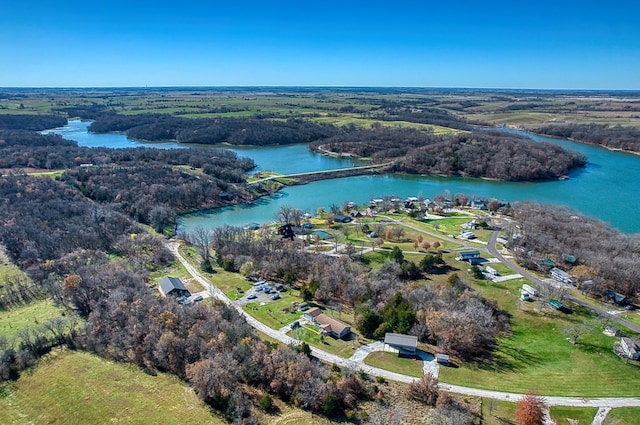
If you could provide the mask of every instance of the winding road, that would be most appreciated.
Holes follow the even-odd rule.
[[[299,341],[286,335],[283,331],[270,328],[244,312],[241,306],[234,303],[216,286],[201,275],[179,252],[179,242],[172,241],[166,244],[168,248],[186,269],[206,290],[208,295],[237,310],[253,328],[285,344],[299,344]],[[311,346],[311,354],[324,362],[356,370],[361,370],[367,374],[398,382],[407,383],[413,382],[417,378],[366,365],[360,358],[355,356],[350,359],[346,359]],[[620,407],[640,407],[640,398],[625,398],[621,397],[603,398],[591,398],[544,396],[548,406],[597,407],[603,412],[608,412],[608,409]],[[472,388],[443,383],[439,383],[439,388],[445,391],[465,395],[489,398],[506,401],[517,402],[524,394],[503,392]],[[489,244],[495,249],[495,241]]]

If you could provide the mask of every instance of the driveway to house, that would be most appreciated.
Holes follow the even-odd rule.
[[[237,310],[250,326],[263,333],[283,343],[290,345],[296,345],[301,342],[290,337],[280,330],[274,330],[243,311],[241,306],[235,304],[218,288],[202,276],[179,252],[179,242],[169,242],[165,245],[176,257],[190,274],[207,289],[208,293],[214,298]],[[397,382],[410,383],[418,379],[413,377],[369,366],[362,361],[366,356],[362,357],[364,350],[359,355],[357,350],[349,360],[311,346],[311,354],[324,362],[355,370],[360,370],[370,375],[380,377]],[[568,397],[544,396],[548,405],[553,406],[592,407],[605,408],[628,407],[640,407],[640,398],[590,398]],[[439,388],[445,391],[465,395],[490,398],[506,401],[517,402],[524,394],[511,393],[471,388],[443,383],[439,383]],[[374,342],[369,349],[373,351],[377,346]]]

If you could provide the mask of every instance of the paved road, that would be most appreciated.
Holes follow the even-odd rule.
[[[290,337],[279,330],[272,329],[251,316],[244,313],[241,306],[235,304],[218,288],[202,276],[178,251],[179,243],[170,241],[167,246],[170,250],[196,280],[205,287],[210,295],[237,310],[252,327],[277,340],[290,345],[296,345],[301,342]],[[324,362],[355,370],[361,370],[370,375],[377,376],[393,381],[407,383],[413,382],[417,378],[369,366],[363,363],[357,356],[348,359],[311,347],[312,355]],[[551,406],[595,407],[602,408],[629,407],[640,407],[640,398],[593,398],[563,397],[545,396],[546,403]],[[524,394],[511,393],[478,389],[448,384],[440,382],[439,386],[442,390],[459,394],[497,399],[506,401],[517,402]]]
[[[540,287],[546,284],[540,279],[536,277],[520,266],[504,257],[496,248],[496,242],[500,228],[496,228],[491,235],[487,247],[487,251],[492,255],[497,258],[505,265],[515,272],[521,275]],[[604,310],[594,306],[584,301],[569,294],[567,294],[563,297],[576,304],[584,307],[594,312],[598,315],[628,328],[636,332],[640,332],[640,326],[625,320]]]

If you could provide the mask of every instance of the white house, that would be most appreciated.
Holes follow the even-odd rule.
[[[640,356],[640,352],[638,351],[638,347],[633,340],[627,337],[622,337],[620,341],[620,347],[625,356],[633,360],[637,360]]]
[[[568,273],[556,267],[555,267],[551,269],[550,273],[552,278],[558,281],[569,284],[572,284],[572,280]]]

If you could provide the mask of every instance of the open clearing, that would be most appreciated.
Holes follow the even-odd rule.
[[[210,411],[187,385],[172,376],[161,374],[150,376],[134,366],[120,364],[104,360],[92,354],[81,352],[66,352],[51,356],[29,372],[25,372],[17,382],[5,384],[0,389],[0,424],[101,424],[112,423],[147,424],[226,424],[222,420],[212,415]]]
[[[6,311],[0,311],[0,337],[5,337],[9,339],[13,338],[19,330],[29,328],[35,328],[43,324],[48,320],[62,315],[64,310],[57,306],[50,300],[45,300],[32,303]]]

